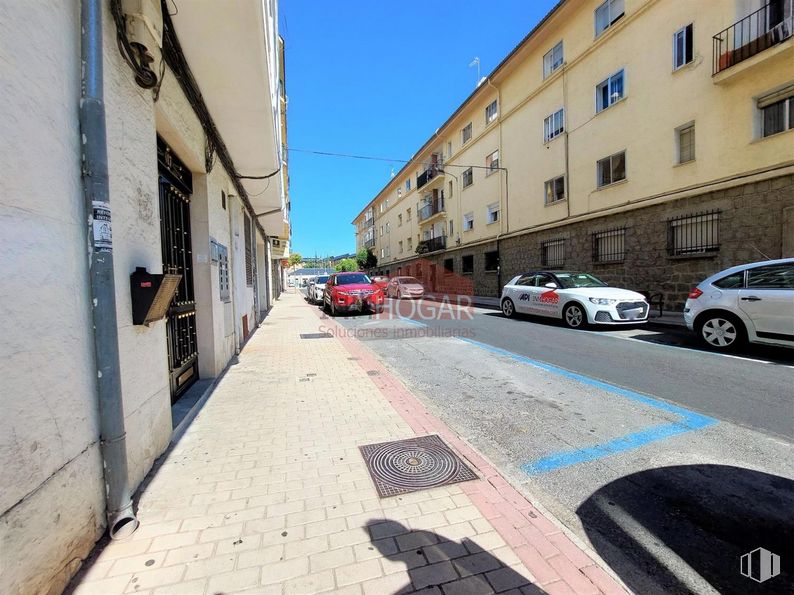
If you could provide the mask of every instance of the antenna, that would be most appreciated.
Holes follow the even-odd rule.
[[[473,60],[469,63],[468,67],[472,67],[476,65],[477,69],[477,85],[478,87],[481,83],[480,68],[480,61],[479,57],[475,56]]]

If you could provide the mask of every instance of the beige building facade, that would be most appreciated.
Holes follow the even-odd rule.
[[[0,291],[4,337],[0,351],[3,385],[0,400],[0,592],[9,594],[61,592],[108,525],[98,388],[99,377],[92,318],[91,259],[112,252],[128,487],[134,492],[190,413],[255,329],[280,292],[282,261],[289,253],[289,201],[283,156],[286,140],[283,44],[278,36],[276,2],[240,1],[222,6],[210,0],[181,1],[177,13],[158,1],[95,2],[102,12],[105,121],[111,220],[107,227],[105,253],[92,252],[81,172],[81,145],[86,142],[80,119],[82,2],[0,2],[0,51],[4,81],[15,81],[0,90],[0,150],[5,168],[0,180],[0,249],[6,280]],[[165,318],[143,325],[133,319],[132,274],[140,267],[153,274],[172,273],[182,275],[175,299],[170,302]],[[141,88],[119,49],[113,7],[125,9],[121,28],[129,35],[143,35],[150,51],[164,58],[155,88]]]
[[[680,307],[690,287],[709,274],[735,264],[792,254],[794,219],[794,25],[791,0],[693,2],[678,0],[561,1],[480,85],[355,219],[357,248],[371,247],[379,259],[377,271],[394,275],[433,270],[471,276],[475,294],[495,296],[513,275],[535,268],[571,268],[591,271],[612,283],[663,296],[668,309]]]

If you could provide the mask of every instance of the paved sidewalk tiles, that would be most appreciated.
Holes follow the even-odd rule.
[[[475,593],[627,593],[615,579],[552,520],[543,515],[492,466],[434,416],[361,342],[347,336],[340,325],[304,303],[300,295],[285,293],[220,382],[185,434],[156,465],[139,492],[137,505],[141,527],[130,539],[99,546],[74,585],[74,593],[213,594],[217,593],[308,594],[312,593],[375,594],[419,592],[440,595]],[[380,499],[358,447],[432,434],[438,435],[479,477],[474,480]],[[302,339],[307,335],[331,331],[331,337]]]

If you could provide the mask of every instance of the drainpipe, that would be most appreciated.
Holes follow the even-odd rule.
[[[89,240],[89,274],[91,285],[94,344],[97,373],[97,389],[100,430],[100,441],[106,492],[106,511],[109,534],[112,539],[127,537],[137,529],[139,523],[134,514],[128,477],[125,427],[121,387],[110,212],[105,111],[103,100],[102,0],[81,0],[81,35],[82,95],[80,105],[80,120],[82,156],[82,171]]]
[[[235,284],[237,278],[234,272],[234,240],[235,236],[234,232],[232,208],[233,200],[237,198],[237,195],[227,194],[228,219],[229,225],[229,247],[228,251],[229,259],[229,267],[230,295],[231,299],[234,337],[234,351],[235,355],[239,355],[240,351],[240,342],[237,331],[236,287]]]

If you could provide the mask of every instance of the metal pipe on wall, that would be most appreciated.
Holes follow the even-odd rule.
[[[92,298],[92,308],[101,450],[106,492],[106,512],[110,537],[114,539],[125,537],[135,531],[139,524],[133,512],[127,465],[126,438],[121,387],[113,260],[112,231],[109,190],[106,125],[103,91],[102,0],[81,0],[81,37],[82,93],[80,104],[80,122],[83,183],[89,246],[89,274]]]

